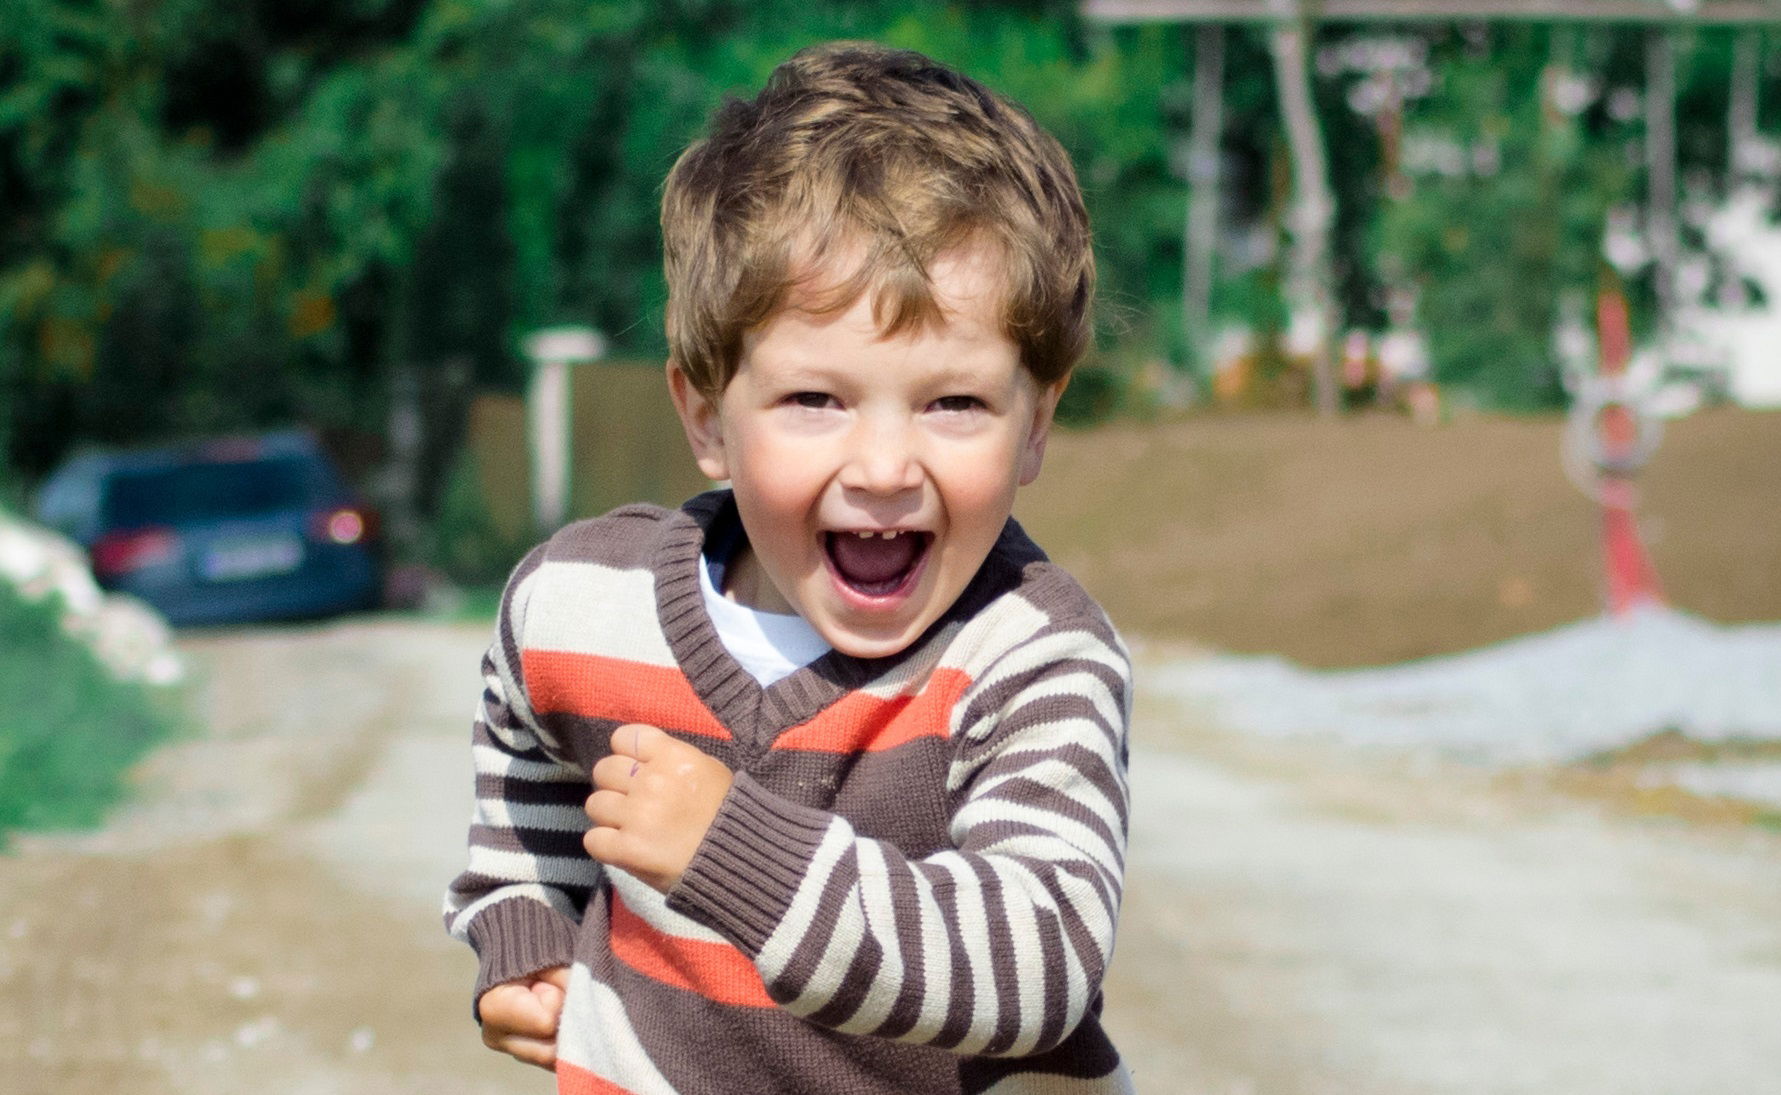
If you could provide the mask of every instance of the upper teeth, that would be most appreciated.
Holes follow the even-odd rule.
[[[885,539],[895,538],[899,534],[899,530],[889,530],[881,532],[868,531],[858,531],[855,535],[863,539],[869,539],[879,536]]]

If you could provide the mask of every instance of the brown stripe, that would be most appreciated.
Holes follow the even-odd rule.
[[[514,884],[512,879],[495,877],[466,869],[453,879],[447,893],[464,898],[462,908],[481,898],[500,886]],[[594,887],[590,885],[563,883],[543,884],[561,892],[577,910],[584,909]]]
[[[874,980],[883,964],[884,950],[868,929],[854,953],[841,982],[840,990],[824,1005],[808,1017],[809,1021],[827,1027],[840,1025],[855,1015],[865,1000]]]
[[[783,1010],[735,1008],[714,1003],[695,993],[663,984],[621,965],[584,933],[577,955],[595,979],[608,984],[623,1003],[646,1053],[682,1095],[731,1095],[772,1092],[776,1095],[907,1095],[911,1093],[951,1095],[959,1090],[958,1060],[942,1050],[838,1033],[809,1023]]]
[[[956,1046],[970,1031],[973,1016],[975,975],[963,943],[962,931],[970,928],[960,920],[953,873],[937,866],[919,863],[916,868],[929,877],[942,922],[946,927],[945,934],[951,957],[951,979],[945,1020],[933,1044],[947,1047]]]
[[[917,875],[892,847],[883,849],[889,866],[887,879],[891,895],[891,906],[897,939],[908,943],[900,950],[905,970],[896,998],[884,1021],[874,1032],[876,1036],[894,1038],[910,1033],[920,1017],[926,982],[926,957],[922,942],[920,889],[916,882]]]
[[[817,908],[809,931],[798,940],[790,960],[779,976],[773,979],[770,986],[780,999],[790,1001],[804,993],[819,966],[844,909],[853,902],[853,890],[858,881],[857,861],[851,851],[843,854],[823,882]],[[807,877],[803,885],[808,886],[812,880]]]
[[[1106,727],[1105,717],[1088,698],[1077,693],[1036,697],[1030,704],[1011,710],[1021,693],[1042,683],[1045,678],[1081,672],[1093,676],[1106,686],[1116,703],[1121,701],[1127,686],[1114,669],[1101,662],[1078,658],[1054,662],[984,685],[972,693],[961,720],[962,734],[973,751],[985,749],[988,744],[974,739],[972,729],[987,719],[998,720],[992,739],[1005,735],[1010,719],[1019,714],[1026,722],[1039,722],[1077,715],[1089,719],[1099,726]],[[1026,714],[1033,706],[1058,705],[1057,710],[1036,714]]]
[[[1021,969],[1004,903],[1004,890],[1001,878],[987,867],[977,868],[985,908],[990,959],[988,975],[994,978],[998,1007],[994,1034],[982,1052],[989,1054],[1003,1053],[1016,1041],[1021,1031],[1022,1016],[1020,1004],[1018,974]]]
[[[1120,834],[1111,829],[1098,813],[1056,789],[1024,775],[1015,775],[1004,779],[984,794],[973,799],[974,802],[1008,802],[1040,809],[1052,816],[1070,820],[1093,832],[1108,849],[1116,855],[1121,839]],[[996,833],[999,827],[1021,823],[993,821],[974,827],[967,845],[978,845],[978,830]]]
[[[1045,1005],[1044,1019],[1040,1027],[1037,1046],[1042,1049],[1054,1045],[1066,1032],[1068,989],[1066,970],[1068,959],[1059,916],[1041,908],[1038,912],[1037,930],[1039,946],[1043,957],[1041,964],[1043,980],[1041,997]]]
[[[960,1068],[961,1091],[976,1095],[989,1090],[1009,1077],[1025,1075],[1066,1077],[1078,1079],[1093,1079],[1109,1076],[1119,1067],[1120,1058],[1098,1019],[1099,1004],[1098,997],[1093,1012],[1058,1047],[1046,1053],[1020,1058],[998,1058],[980,1057],[963,1059]]]
[[[580,806],[592,792],[591,782],[545,781],[509,776],[478,774],[475,778],[475,792],[478,798],[504,801],[527,805]]]
[[[470,830],[469,841],[472,846],[496,850],[559,858],[586,858],[587,854],[582,843],[582,832],[569,832],[522,828],[494,827],[473,823]]]

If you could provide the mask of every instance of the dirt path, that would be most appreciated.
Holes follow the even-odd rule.
[[[485,629],[364,620],[320,627],[213,635],[183,642],[200,671],[211,732],[161,752],[142,774],[143,797],[101,834],[69,840],[32,840],[0,863],[0,994],[14,1005],[0,1011],[0,1092],[68,1095],[126,1090],[151,1095],[482,1093],[550,1090],[548,1077],[498,1059],[480,1046],[467,1009],[474,964],[468,951],[444,936],[436,911],[443,885],[455,870],[470,809],[467,731]]]
[[[1140,713],[1132,772],[1136,807],[1128,895],[1110,995],[1112,1021],[1147,1091],[1278,1095],[1440,1093],[1611,1095],[1781,1092],[1781,840],[1757,829],[1636,818],[1557,793],[1546,773],[1498,776],[1421,757],[1227,739],[1183,729],[1179,713],[1153,706]]]
[[[1138,716],[1130,890],[1110,993],[1110,1019],[1147,1093],[1522,1092],[1781,1093],[1781,838],[1752,829],[1631,820],[1556,794],[1534,777],[1514,781],[1394,756],[1240,742],[1189,729],[1182,712],[1150,704]],[[437,892],[456,867],[469,798],[464,740],[482,629],[378,620],[190,639],[185,647],[205,669],[212,732],[162,753],[143,775],[143,799],[100,835],[27,841],[0,870],[0,1092],[358,1093],[544,1091],[549,1080],[483,1051],[466,1014],[472,959],[438,929]]]

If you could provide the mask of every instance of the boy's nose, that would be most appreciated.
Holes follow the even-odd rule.
[[[839,477],[842,486],[875,494],[894,494],[918,488],[922,481],[922,471],[907,429],[892,424],[880,424],[860,429],[853,440],[848,457]]]

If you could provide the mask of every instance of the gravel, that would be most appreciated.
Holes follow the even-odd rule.
[[[1725,627],[1671,609],[1650,606],[1623,619],[1595,618],[1463,654],[1374,669],[1318,672],[1276,658],[1221,655],[1172,662],[1154,668],[1144,684],[1185,702],[1225,730],[1280,737],[1320,734],[1348,743],[1432,748],[1446,756],[1504,765],[1566,762],[1617,750],[1666,731],[1709,744],[1781,742],[1781,623]],[[1781,798],[1781,765],[1747,766],[1733,785],[1742,793]],[[1706,787],[1697,765],[1690,778]]]

